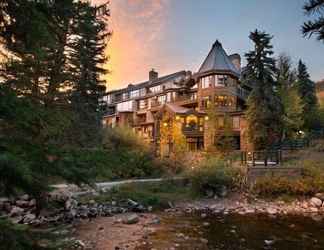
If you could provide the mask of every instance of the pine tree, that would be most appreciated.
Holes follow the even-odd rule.
[[[310,80],[306,65],[300,60],[299,60],[297,72],[297,80],[295,84],[299,94],[303,101],[304,109],[304,116],[305,122],[304,127],[306,130],[310,130],[317,127],[318,125],[318,118],[317,114],[318,108],[318,104],[316,94],[315,86],[314,82]]]
[[[315,16],[315,20],[311,20],[304,23],[302,27],[302,31],[305,37],[306,36],[310,37],[314,35],[315,35],[319,41],[323,41],[324,43],[324,1],[322,0],[309,0],[304,6],[304,10],[306,14],[310,16],[313,15]]]
[[[283,111],[281,102],[275,90],[276,84],[274,80],[274,75],[276,70],[275,65],[275,60],[270,56],[273,54],[272,47],[270,43],[272,37],[268,34],[256,30],[250,33],[250,38],[254,43],[256,49],[246,54],[247,63],[246,76],[245,80],[253,89],[248,99],[247,103],[248,107],[247,111],[248,131],[249,138],[255,149],[266,149],[280,137],[282,121],[282,113]]]
[[[304,121],[303,112],[303,103],[301,98],[298,92],[294,86],[296,79],[296,73],[292,66],[291,58],[285,54],[281,54],[278,59],[276,63],[277,70],[276,73],[276,78],[277,86],[278,93],[283,105],[283,137],[294,137],[296,134],[296,132],[302,129]]]
[[[109,12],[106,8],[106,5],[97,6],[97,7],[92,6],[88,3],[79,2],[77,5],[79,15],[74,20],[73,32],[79,35],[75,36],[71,44],[73,50],[70,62],[73,67],[75,81],[73,85],[71,99],[73,109],[76,115],[74,122],[77,127],[79,140],[77,141],[81,145],[95,145],[98,141],[100,137],[101,119],[100,105],[99,100],[105,90],[105,80],[101,79],[100,75],[108,73],[103,65],[107,60],[105,52],[107,41],[110,36],[106,21],[109,16]]]

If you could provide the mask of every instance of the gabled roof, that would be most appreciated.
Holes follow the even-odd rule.
[[[208,55],[201,66],[198,72],[200,74],[210,72],[226,72],[231,73],[238,77],[240,76],[240,71],[236,68],[223,48],[221,43],[217,40],[216,41],[213,45]]]

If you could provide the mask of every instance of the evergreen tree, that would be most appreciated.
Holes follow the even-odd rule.
[[[315,19],[304,23],[302,27],[302,31],[305,37],[306,36],[311,37],[312,35],[316,36],[318,40],[324,42],[324,1],[322,0],[309,0],[304,6],[304,10],[306,14],[307,15],[311,16],[311,15],[315,16]]]
[[[71,99],[73,109],[76,115],[74,122],[78,136],[74,136],[79,138],[78,143],[83,146],[86,145],[90,146],[97,144],[100,137],[101,119],[100,105],[99,100],[105,90],[105,81],[99,76],[108,72],[103,66],[107,60],[105,52],[107,41],[110,36],[106,21],[109,16],[109,12],[104,5],[96,7],[91,6],[87,3],[78,2],[77,7],[79,12],[74,21],[73,31],[79,36],[75,36],[71,44],[72,51],[70,63],[73,67],[75,81],[73,85]]]
[[[296,79],[296,72],[292,69],[292,65],[291,58],[285,54],[281,54],[278,59],[276,65],[277,66],[276,77],[278,93],[283,105],[283,137],[294,137],[299,130],[302,129],[304,121],[303,112],[303,103],[301,98],[298,92],[294,86]]]
[[[306,65],[300,60],[299,60],[297,72],[297,80],[295,84],[299,94],[303,101],[304,109],[304,114],[305,124],[304,129],[309,130],[315,128],[318,126],[318,117],[317,113],[318,109],[318,104],[316,94],[315,86],[314,82],[310,80]]]
[[[264,149],[270,146],[280,137],[282,122],[282,113],[283,111],[281,102],[275,90],[276,82],[275,84],[274,75],[276,70],[275,65],[275,60],[270,56],[273,54],[272,47],[270,43],[272,37],[268,34],[256,30],[250,33],[250,38],[254,43],[256,49],[246,54],[247,63],[246,76],[245,80],[253,89],[248,99],[247,103],[248,107],[247,111],[248,131],[249,138],[255,149]]]

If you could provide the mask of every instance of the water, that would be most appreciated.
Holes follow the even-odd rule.
[[[232,215],[213,215],[203,219],[199,216],[179,215],[171,215],[163,216],[161,224],[155,234],[148,238],[145,246],[137,249],[169,249],[173,247],[176,249],[197,249],[232,250],[256,250],[260,249],[265,250],[314,250],[320,249],[324,250],[324,221],[315,220],[311,218],[299,216],[283,216],[271,217],[267,215]]]

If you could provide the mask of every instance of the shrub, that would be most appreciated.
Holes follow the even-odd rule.
[[[103,150],[105,154],[106,161],[105,166],[101,169],[103,177],[107,171],[112,179],[130,178],[137,177],[145,177],[158,176],[162,174],[163,170],[159,161],[155,159],[154,151],[135,134],[130,128],[124,127],[109,129],[105,131],[103,142]]]
[[[324,183],[318,180],[311,177],[303,177],[296,179],[289,179],[285,177],[265,177],[259,179],[254,186],[253,189],[255,193],[261,196],[269,197],[273,197],[283,195],[311,196],[318,192],[324,192]]]
[[[201,162],[198,166],[189,171],[187,175],[191,181],[194,190],[200,193],[204,193],[208,190],[211,190],[217,193],[221,192],[224,187],[231,188],[229,189],[241,188],[244,182],[245,176],[241,168],[234,167],[225,163],[225,161],[215,157],[210,157]]]

